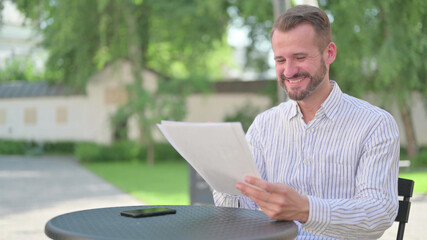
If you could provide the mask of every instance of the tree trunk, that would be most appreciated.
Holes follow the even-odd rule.
[[[155,151],[154,143],[151,141],[150,140],[147,144],[147,165],[152,166],[154,165],[154,156],[155,158],[154,149]]]
[[[412,119],[411,110],[410,105],[409,107],[407,103],[404,103],[399,105],[399,109],[401,116],[403,122],[406,139],[406,143],[407,155],[410,158],[418,154],[419,148],[416,140],[415,135],[414,127]]]
[[[131,62],[131,67],[135,82],[134,85],[137,95],[133,101],[146,101],[146,97],[142,96],[144,94],[143,83],[144,80],[141,73],[142,73],[144,64],[143,59],[143,51],[140,37],[137,30],[137,19],[135,18],[135,14],[129,14],[126,19],[128,24],[129,53],[129,55]],[[153,140],[151,134],[151,125],[144,123],[143,119],[147,117],[147,113],[151,109],[147,108],[147,104],[138,104],[138,106],[143,108],[136,110],[140,112],[139,113],[140,142],[145,144],[147,147],[147,165],[154,165],[154,145]]]

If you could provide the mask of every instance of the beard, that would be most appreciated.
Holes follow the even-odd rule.
[[[308,97],[309,96],[317,89],[324,79],[327,71],[326,65],[323,59],[321,59],[320,66],[319,68],[313,76],[307,72],[303,72],[299,73],[296,74],[291,77],[285,77],[283,73],[280,76],[280,81],[279,82],[281,86],[286,92],[289,98],[296,101],[300,101]],[[309,78],[309,81],[308,86],[304,89],[300,89],[300,87],[289,87],[289,88],[286,86],[285,81],[292,78],[302,78],[300,77]]]

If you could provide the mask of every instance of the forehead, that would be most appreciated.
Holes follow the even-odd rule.
[[[314,53],[318,53],[318,47],[316,43],[316,35],[314,30],[312,26],[308,24],[302,24],[292,29],[285,32],[279,30],[275,30],[272,36],[272,45],[273,51],[275,56],[280,56],[293,55],[299,53],[303,53],[307,54]]]

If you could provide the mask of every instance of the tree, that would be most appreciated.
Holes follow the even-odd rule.
[[[246,68],[254,69],[260,73],[267,71],[270,67],[268,63],[269,52],[271,48],[270,39],[270,31],[273,25],[274,20],[273,5],[273,1],[258,1],[236,0],[231,3],[230,7],[228,10],[232,18],[232,24],[238,28],[244,28],[248,30],[249,44],[246,49]]]
[[[224,39],[229,18],[227,12],[228,0],[209,1],[199,0],[95,0],[91,1],[81,0],[42,0],[38,1],[26,0],[15,0],[19,8],[43,34],[42,46],[50,52],[47,62],[47,78],[53,82],[64,82],[78,88],[83,88],[92,74],[119,59],[126,59],[130,61],[135,82],[129,89],[130,101],[118,112],[127,117],[137,114],[139,124],[141,141],[148,146],[147,162],[153,163],[154,156],[153,141],[151,130],[153,126],[160,119],[181,115],[174,110],[178,107],[167,107],[166,105],[183,103],[181,101],[171,101],[178,96],[172,96],[170,91],[162,94],[162,89],[154,93],[143,88],[142,69],[151,68],[165,76],[169,76],[168,84],[178,79],[196,79],[206,81],[213,76],[217,76],[221,65],[227,64],[227,56],[219,62],[216,53],[229,51]]]
[[[38,71],[32,61],[28,59],[18,59],[7,59],[5,62],[5,67],[0,70],[0,82],[14,81],[17,80],[32,82],[36,81],[40,81],[44,79],[44,74],[42,71]]]
[[[347,0],[349,1],[328,1],[324,8],[328,10],[333,19],[332,27],[334,31],[334,40],[337,44],[339,55],[332,67],[332,76],[339,80],[345,90],[355,95],[360,95],[371,92],[382,99],[384,104],[393,102],[397,103],[404,126],[407,143],[407,153],[409,157],[416,155],[418,150],[411,113],[412,93],[416,91],[426,94],[427,90],[426,70],[427,64],[423,59],[427,56],[427,17],[426,12],[427,2],[423,0],[414,0],[409,3],[403,0],[365,1]]]

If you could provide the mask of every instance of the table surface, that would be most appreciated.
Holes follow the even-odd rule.
[[[118,239],[122,240],[133,239],[246,239],[294,239],[298,232],[298,228],[294,222],[280,221],[275,221],[271,219],[262,212],[253,210],[207,206],[181,206],[174,205],[170,206],[142,206],[120,207],[104,208],[87,210],[69,213],[58,216],[48,221],[45,227],[45,232],[48,237],[59,240],[108,239]],[[121,216],[120,212],[126,210],[130,210],[149,207],[169,207],[177,210],[176,214],[139,218],[134,218]]]

